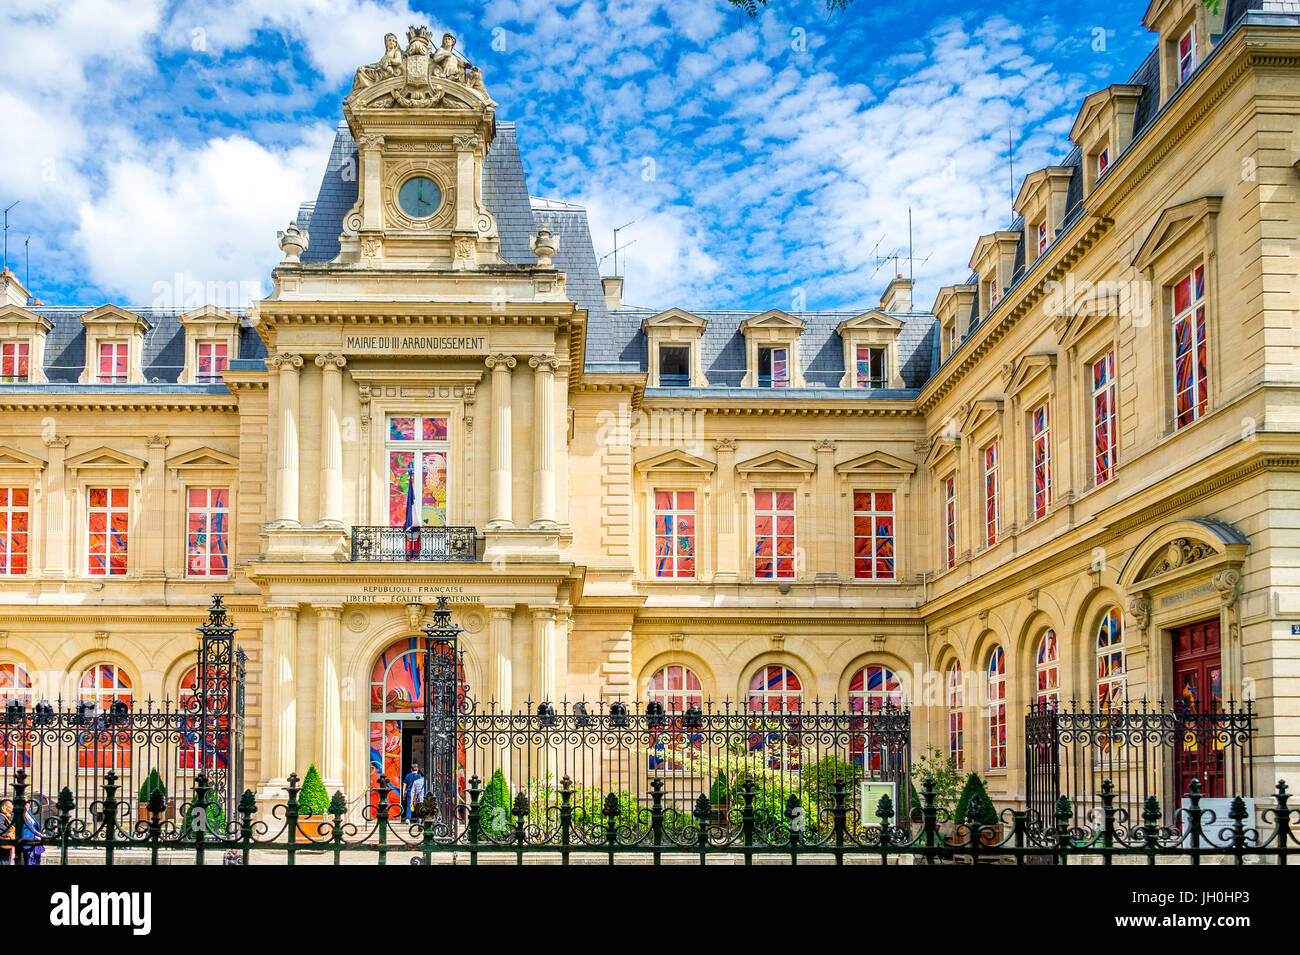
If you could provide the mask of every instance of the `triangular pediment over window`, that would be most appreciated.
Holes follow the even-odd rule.
[[[678,472],[711,473],[715,467],[714,463],[700,457],[678,450],[671,450],[637,463],[636,467],[639,472]]]
[[[209,447],[201,447],[170,457],[166,462],[167,467],[173,469],[200,468],[228,468],[237,467],[239,463],[238,459],[225,453]]]
[[[739,327],[743,333],[751,329],[764,328],[786,328],[801,331],[806,323],[802,319],[778,309],[772,309],[747,319],[742,322]]]
[[[1003,402],[1001,398],[980,398],[971,403],[970,407],[963,420],[960,429],[963,434],[970,434],[995,417],[1002,408]]]
[[[916,468],[915,464],[881,451],[873,451],[835,466],[836,473],[848,476],[859,474],[879,475],[884,474],[909,475],[915,472]]]
[[[1013,395],[1017,394],[1041,375],[1054,369],[1056,365],[1057,357],[1055,353],[1036,353],[1022,356],[1012,367],[1006,387],[1007,394]]]
[[[811,462],[802,459],[783,451],[772,451],[741,463],[736,466],[737,471],[741,473],[765,473],[810,474],[815,471],[815,465]]]
[[[46,318],[17,305],[9,304],[0,308],[0,325],[34,326],[47,333],[54,325]]]
[[[899,331],[903,326],[903,321],[878,309],[875,309],[843,321],[836,328],[842,336],[849,331],[864,329],[880,329],[890,331]]]
[[[8,446],[0,445],[0,468],[20,468],[43,469],[47,463],[45,460]]]
[[[707,325],[707,320],[679,308],[674,308],[658,313],[643,320],[641,329],[646,330],[652,328],[695,328],[703,330]]]
[[[141,331],[146,331],[153,326],[143,317],[113,304],[109,303],[98,307],[81,315],[82,325],[102,324],[125,325],[137,326]]]
[[[105,446],[76,455],[66,460],[66,466],[73,469],[86,468],[120,468],[138,470],[143,470],[146,466],[146,462],[142,459],[132,456]]]
[[[1204,222],[1217,216],[1222,204],[1222,198],[1218,196],[1206,196],[1169,207],[1162,211],[1135,255],[1133,261],[1134,266],[1141,270],[1147,269],[1162,253]]]

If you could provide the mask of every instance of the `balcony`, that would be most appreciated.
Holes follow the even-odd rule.
[[[407,530],[400,527],[378,526],[353,526],[351,537],[351,560],[366,562],[475,562],[477,529],[471,526],[443,527],[420,527]]]

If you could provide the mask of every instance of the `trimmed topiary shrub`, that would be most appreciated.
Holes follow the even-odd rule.
[[[161,793],[165,798],[167,791],[164,782],[157,769],[153,768],[139,790],[139,802],[142,807],[146,805],[152,793],[156,791]]]
[[[708,795],[710,803],[715,807],[728,804],[730,797],[730,791],[725,771],[720,770],[713,779]]]
[[[315,764],[310,765],[299,794],[298,803],[299,815],[312,817],[328,815],[330,798]]]
[[[226,818],[222,806],[216,802],[210,802],[207,808],[207,814],[208,824],[205,838],[225,838]],[[185,839],[194,837],[193,821],[194,817],[194,806],[190,803],[186,808],[181,829],[181,838]],[[209,799],[216,799],[215,794],[209,793]]]
[[[953,821],[958,824],[970,824],[982,826],[996,825],[1000,820],[989,796],[983,780],[977,773],[971,772],[967,777],[958,801]]]
[[[481,798],[481,807],[480,824],[484,832],[496,836],[501,836],[512,827],[512,817],[510,813],[512,800],[507,781],[501,769],[497,768],[492,774]]]

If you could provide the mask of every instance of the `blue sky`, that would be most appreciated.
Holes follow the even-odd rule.
[[[875,305],[894,267],[876,257],[906,247],[908,208],[912,208],[918,302],[928,306],[937,287],[963,280],[976,238],[1010,221],[1008,128],[1014,145],[1015,178],[1063,157],[1073,116],[1089,91],[1127,79],[1154,43],[1140,21],[1146,2],[1097,4],[858,2],[830,16],[821,0],[777,0],[754,22],[721,0],[644,0],[608,3],[510,0],[415,6],[378,0],[300,0],[162,3],[157,0],[7,0],[0,23],[0,207],[21,200],[10,216],[9,265],[23,278],[23,241],[30,236],[31,290],[49,304],[162,304],[198,283],[265,291],[279,254],[274,235],[316,191],[352,71],[382,54],[382,36],[418,22],[457,33],[466,56],[480,66],[501,118],[516,121],[532,193],[588,207],[598,256],[612,248],[611,229],[628,221],[625,301],[653,307],[844,308]]]

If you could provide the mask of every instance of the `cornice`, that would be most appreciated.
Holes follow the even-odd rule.
[[[0,412],[14,412],[35,410],[71,412],[88,411],[122,412],[127,411],[148,412],[230,413],[238,411],[238,401],[234,395],[116,395],[99,393],[92,395],[54,395],[50,394],[10,395],[0,394]]]

